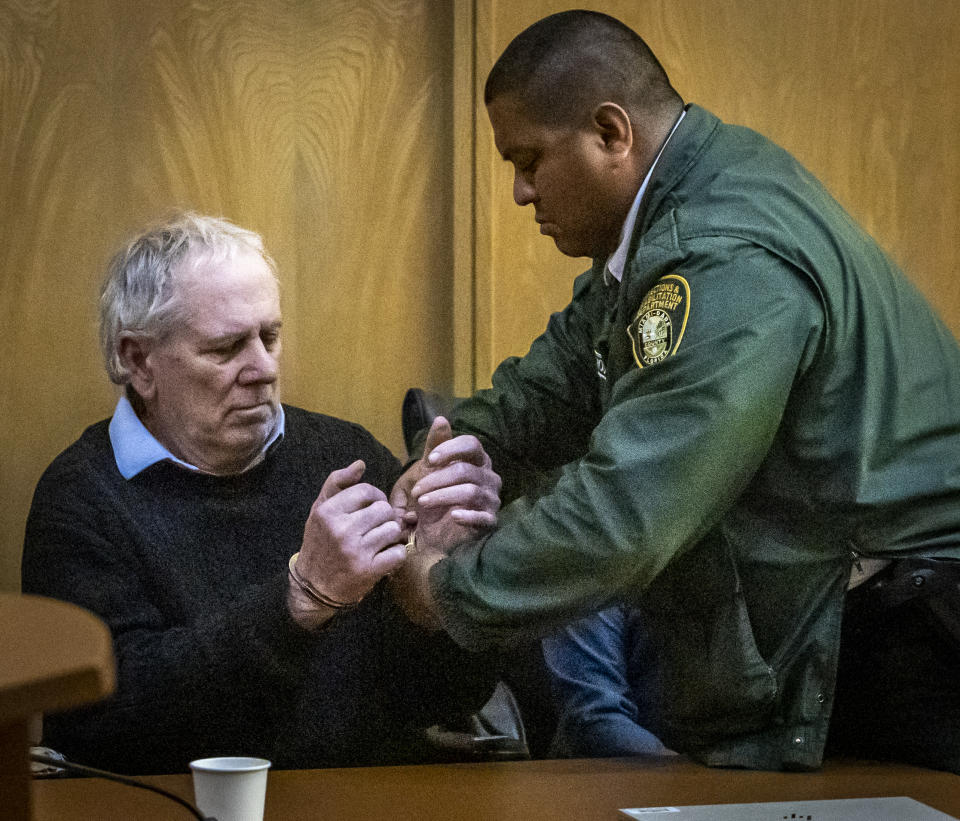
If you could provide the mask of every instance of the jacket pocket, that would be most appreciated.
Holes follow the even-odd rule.
[[[672,560],[643,596],[640,607],[650,633],[653,666],[648,681],[655,705],[652,714],[657,717],[658,733],[667,744],[683,750],[711,744],[722,737],[754,731],[769,723],[778,695],[777,676],[757,647],[734,560],[722,535],[715,533],[681,556]]]

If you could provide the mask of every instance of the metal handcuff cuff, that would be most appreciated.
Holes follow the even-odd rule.
[[[336,610],[344,610],[351,609],[359,605],[363,597],[351,602],[342,602],[332,598],[317,588],[308,580],[301,575],[295,566],[299,556],[299,551],[291,556],[288,562],[288,571],[291,579],[312,601],[328,608]],[[405,546],[407,557],[414,555],[417,551],[416,534],[414,530]]]

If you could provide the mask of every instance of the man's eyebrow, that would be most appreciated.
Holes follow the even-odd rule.
[[[228,332],[212,336],[205,337],[204,342],[206,345],[215,346],[236,341],[248,335],[249,331],[245,329],[241,331]]]
[[[272,332],[279,331],[282,327],[282,320],[278,320],[259,326],[255,329],[246,327],[236,331],[230,331],[210,336],[204,338],[204,343],[213,346],[220,345],[236,341],[249,335],[262,333],[266,330]]]
[[[504,161],[516,164],[519,160],[521,162],[526,158],[530,157],[536,153],[536,149],[531,146],[516,146],[508,147],[503,151],[501,155]]]

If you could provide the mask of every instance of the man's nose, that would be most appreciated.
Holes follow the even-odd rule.
[[[262,340],[257,339],[250,344],[247,354],[247,359],[240,373],[240,380],[245,383],[262,382],[273,382],[278,378],[279,368],[279,346],[268,349]]]
[[[515,172],[514,179],[513,193],[516,204],[523,206],[535,202],[536,198],[536,192],[532,183],[526,179],[524,175],[519,172]]]

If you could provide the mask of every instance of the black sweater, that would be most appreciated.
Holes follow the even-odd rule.
[[[428,634],[407,623],[381,583],[356,609],[336,615],[319,633],[303,632],[286,614],[287,560],[300,546],[307,514],[329,472],[362,457],[367,466],[364,480],[387,491],[399,473],[398,462],[367,431],[354,424],[286,406],[286,434],[259,465],[239,476],[221,477],[193,473],[163,461],[127,481],[121,477],[114,461],[106,420],[92,426],[47,469],[37,487],[27,525],[22,568],[23,591],[69,601],[91,610],[105,621],[113,634],[118,680],[116,695],[100,705],[46,718],[43,742],[79,762],[128,773],[185,772],[190,759],[215,755],[251,755],[269,758],[277,768],[405,763],[424,757],[416,728],[456,718],[479,707],[490,691],[492,678],[485,660],[457,649],[445,636]]]

